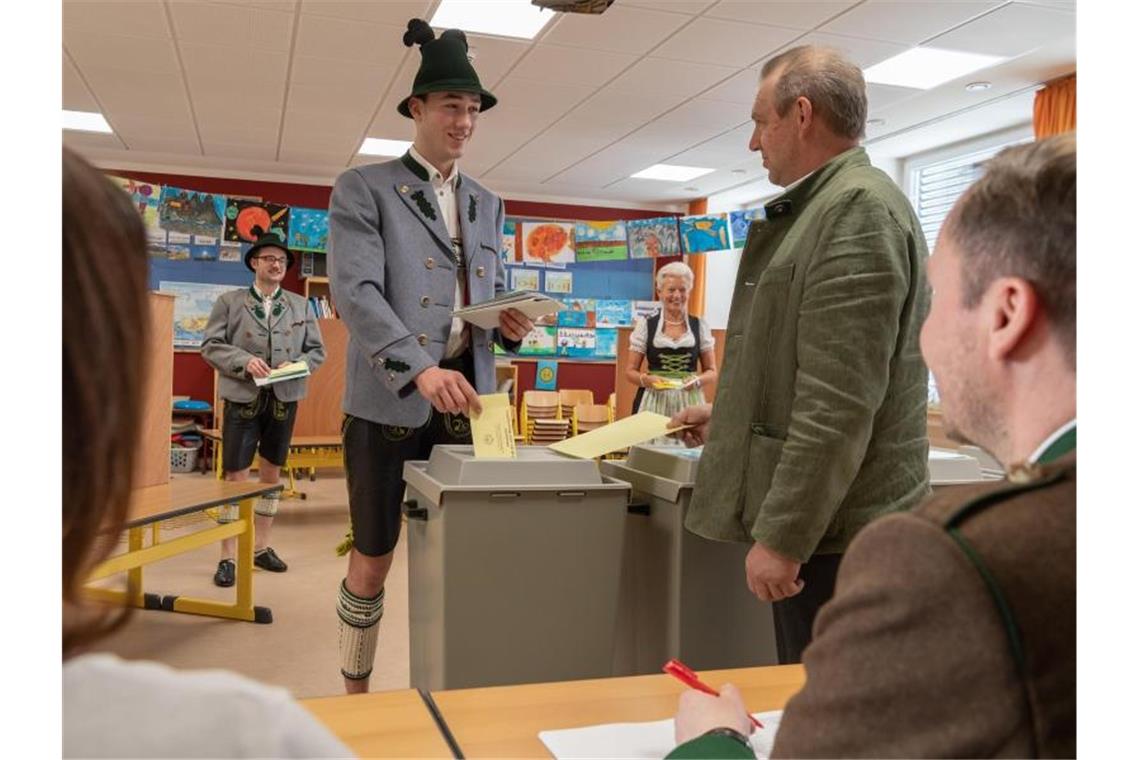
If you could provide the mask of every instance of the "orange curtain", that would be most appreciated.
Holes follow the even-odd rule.
[[[692,270],[694,274],[693,286],[689,301],[689,311],[692,316],[703,317],[705,309],[705,276],[707,255],[702,254],[684,256],[685,262]],[[691,215],[703,214],[707,213],[708,202],[706,197],[694,200],[689,203],[687,213]]]
[[[1071,131],[1076,130],[1076,74],[1049,83],[1045,88],[1036,93],[1034,105],[1033,125],[1036,139],[1041,139]]]

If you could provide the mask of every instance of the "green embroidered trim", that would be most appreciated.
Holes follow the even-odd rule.
[[[414,174],[422,181],[429,181],[430,177],[428,171],[413,158],[409,151],[401,156],[400,161]]]
[[[407,372],[410,368],[410,366],[402,361],[386,358],[383,364],[383,368],[389,370],[399,372]]]
[[[433,221],[437,219],[433,206],[427,200],[422,190],[418,190],[410,195],[411,199],[415,201],[420,211],[424,216]]]
[[[476,197],[472,194],[469,198],[468,214],[469,222],[474,223],[476,220],[476,210],[477,212]]]
[[[661,371],[675,373],[689,371],[690,354],[659,353],[658,358],[661,365]]]

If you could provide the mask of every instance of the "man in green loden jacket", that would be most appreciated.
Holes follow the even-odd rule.
[[[925,274],[927,249],[920,225],[906,197],[886,174],[872,166],[859,144],[867,114],[865,86],[860,69],[830,49],[804,46],[787,51],[765,64],[752,114],[755,128],[748,148],[761,152],[771,182],[787,190],[765,206],[765,219],[752,222],[741,260],[725,337],[724,368],[714,404],[687,408],[673,422],[698,426],[684,435],[690,445],[705,444],[685,526],[709,539],[753,543],[744,567],[748,586],[760,600],[773,602],[779,662],[800,662],[817,610],[831,597],[840,558],[857,531],[877,517],[914,507],[928,492],[927,373],[917,342],[929,297]]]

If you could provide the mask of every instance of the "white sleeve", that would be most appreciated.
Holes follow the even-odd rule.
[[[630,350],[642,354],[646,354],[647,338],[647,320],[638,317],[635,321],[635,325],[629,339]]]
[[[699,341],[699,351],[702,353],[714,349],[715,343],[715,339],[707,323],[704,319],[698,320],[700,332]]]

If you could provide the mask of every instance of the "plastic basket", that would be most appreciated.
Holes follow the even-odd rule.
[[[170,451],[171,457],[171,471],[177,473],[188,473],[196,470],[200,446],[197,447],[188,447],[172,446]]]

